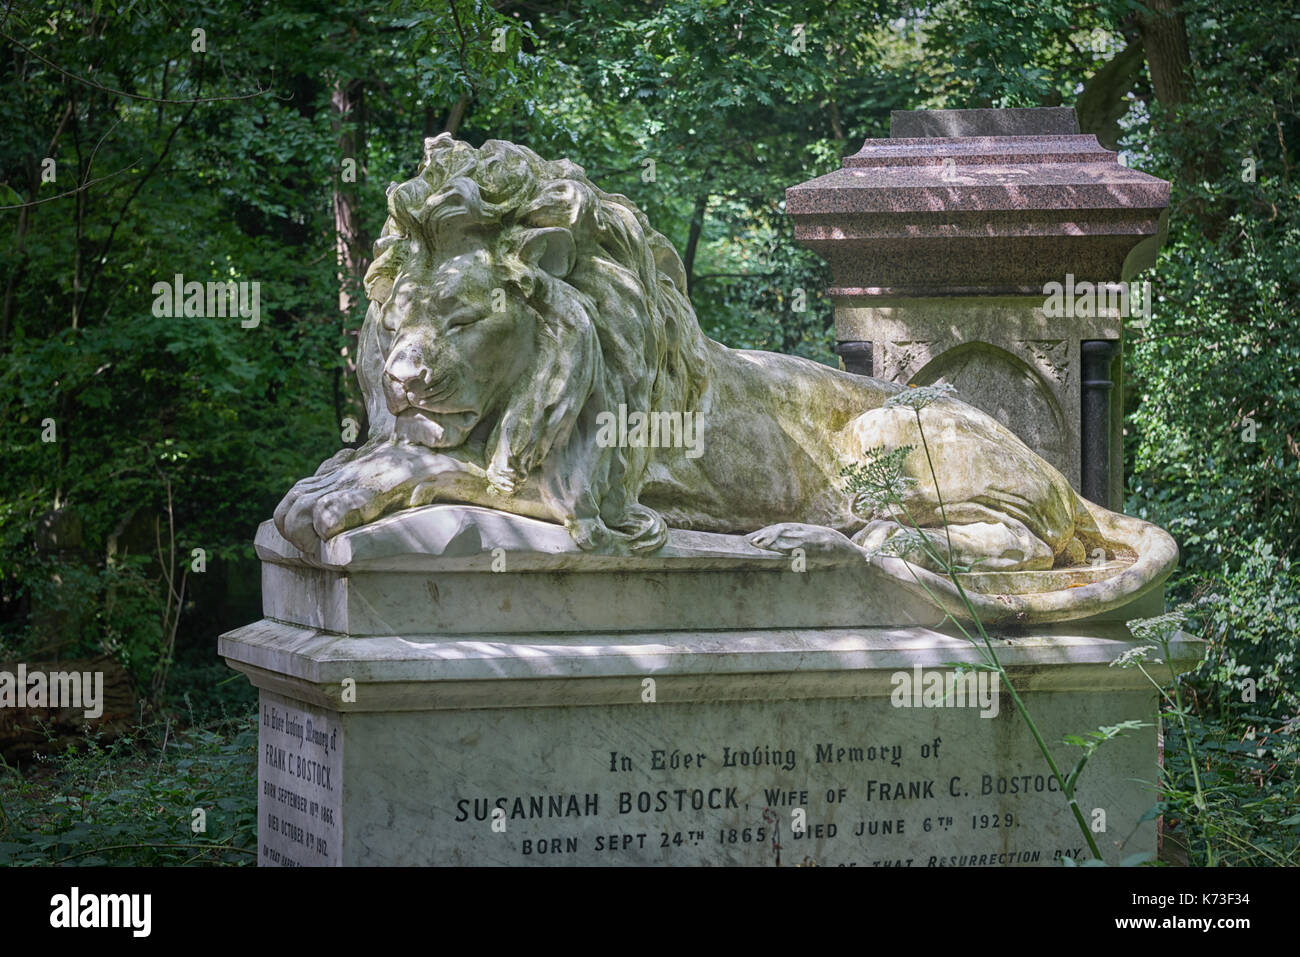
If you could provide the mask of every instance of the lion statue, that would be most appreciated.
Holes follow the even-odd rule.
[[[388,216],[364,282],[370,305],[361,334],[358,372],[370,423],[365,444],[337,454],[287,493],[274,515],[284,538],[311,555],[324,540],[395,510],[437,502],[466,503],[561,523],[580,549],[613,553],[659,549],[670,527],[745,534],[760,548],[870,557],[896,575],[952,590],[935,568],[883,554],[880,546],[901,529],[893,514],[856,514],[841,473],[873,448],[923,447],[913,409],[885,405],[902,387],[791,356],[725,347],[703,335],[686,292],[685,267],[672,245],[626,197],[601,191],[570,161],[547,162],[525,147],[492,139],[478,149],[445,134],[428,140],[418,174],[388,188]],[[1090,554],[1132,563],[1106,580],[1038,596],[1038,618],[1075,617],[1126,601],[1162,580],[1177,557],[1165,532],[1082,500],[1061,475],[988,414],[941,396],[919,412],[930,460],[909,454],[909,511],[924,526],[939,528],[953,562],[992,571],[1044,570],[1083,563]]]

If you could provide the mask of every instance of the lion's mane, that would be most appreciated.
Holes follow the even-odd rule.
[[[687,296],[684,265],[669,241],[650,226],[645,215],[625,196],[603,192],[587,178],[582,168],[566,160],[547,162],[526,147],[491,139],[478,149],[444,134],[426,141],[423,161],[414,179],[388,187],[389,215],[365,280],[367,290],[396,276],[410,255],[412,230],[438,261],[469,248],[487,249],[504,284],[511,285],[537,314],[537,356],[531,380],[514,388],[488,439],[490,481],[507,492],[513,488],[508,476],[536,476],[542,495],[582,547],[602,550],[623,543],[637,550],[658,548],[667,536],[663,518],[637,502],[651,450],[597,445],[597,415],[625,405],[628,411],[693,413],[710,376],[709,350]],[[572,254],[563,264],[522,253],[538,240],[554,239],[559,229],[572,241],[556,243]],[[380,333],[380,349],[386,354],[391,344]]]

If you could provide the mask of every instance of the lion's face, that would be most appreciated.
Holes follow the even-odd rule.
[[[485,249],[475,249],[437,263],[418,256],[404,265],[394,278],[387,299],[378,305],[383,338],[390,342],[380,384],[386,404],[396,418],[395,432],[399,437],[434,448],[450,448],[463,444],[477,425],[498,413],[534,361],[536,314],[498,274],[491,256]]]

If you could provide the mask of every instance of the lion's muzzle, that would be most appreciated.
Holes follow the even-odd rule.
[[[455,376],[448,374],[436,375],[424,361],[420,351],[413,345],[394,351],[385,366],[382,385],[385,401],[390,411],[396,415],[409,408],[417,408],[429,412],[446,411],[439,405],[455,394]]]

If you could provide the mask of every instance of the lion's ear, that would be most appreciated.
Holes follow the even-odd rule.
[[[576,261],[576,246],[571,232],[567,229],[559,227],[550,227],[530,230],[523,235],[518,254],[520,259],[526,263],[539,267],[554,276],[562,278],[572,270]]]

